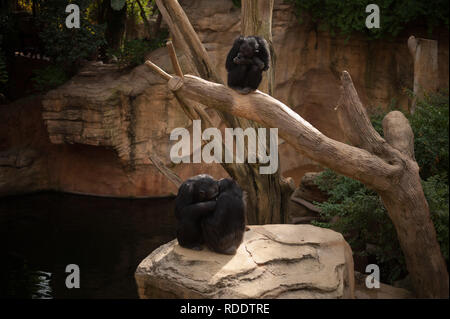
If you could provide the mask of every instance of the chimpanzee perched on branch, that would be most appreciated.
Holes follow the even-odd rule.
[[[228,72],[228,86],[238,91],[243,94],[246,94],[257,89],[262,79],[262,72],[268,70],[269,66],[270,55],[268,49],[267,43],[263,38],[256,36],[250,36],[246,37],[240,36],[234,42],[233,46],[228,54],[226,61],[226,68]]]

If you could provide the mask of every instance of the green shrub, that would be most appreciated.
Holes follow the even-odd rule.
[[[448,178],[447,174],[430,176],[427,180],[422,182],[424,192],[430,208],[430,212],[437,234],[438,241],[440,245],[442,253],[447,263],[449,259],[449,193]]]
[[[96,58],[96,53],[100,46],[107,44],[104,37],[105,25],[97,25],[89,21],[89,17],[87,9],[91,2],[87,0],[80,0],[75,2],[80,8],[80,29],[74,28],[70,29],[66,27],[65,22],[68,13],[64,12],[68,2],[57,0],[49,0],[41,2],[39,19],[42,30],[39,35],[44,44],[45,55],[51,58],[58,64],[62,64],[67,68],[71,68],[75,66],[83,59]]]
[[[414,140],[415,156],[420,168],[420,173],[423,180],[427,179],[431,176],[438,174],[447,173],[449,168],[449,97],[448,92],[427,95],[422,99],[417,101],[416,109],[414,114],[409,116],[409,120],[414,133]]]
[[[430,33],[436,26],[445,25],[448,29],[449,23],[449,5],[447,0],[431,0],[426,2],[419,0],[378,0],[376,3],[380,9],[380,28],[368,29],[365,25],[366,17],[370,14],[365,12],[366,6],[374,2],[370,0],[285,0],[295,4],[300,23],[304,12],[308,12],[314,21],[318,23],[321,29],[329,30],[333,34],[339,32],[345,35],[349,35],[354,32],[361,32],[375,38],[380,38],[388,35],[396,37],[407,25],[412,22],[425,23]]]
[[[57,65],[50,65],[50,66],[40,69],[33,71],[34,75],[32,79],[33,86],[37,91],[44,92],[54,88],[66,82],[69,78],[68,76],[62,67]]]
[[[404,258],[397,238],[395,229],[377,193],[365,187],[362,183],[340,175],[328,169],[318,175],[315,181],[319,188],[330,195],[329,199],[323,203],[316,203],[321,209],[322,222],[313,224],[322,227],[331,228],[342,233],[349,242],[356,255],[372,255],[381,269],[381,280],[390,283],[399,279],[407,273]],[[430,208],[430,212],[437,234],[442,253],[447,262],[449,257],[449,205],[448,170],[448,127],[449,123],[448,112],[448,94],[437,93],[427,96],[418,102],[416,110],[413,115],[408,116],[415,136],[415,157],[421,168],[421,174],[424,192]],[[372,115],[372,123],[377,132],[382,133],[381,122],[386,113],[379,110]]]

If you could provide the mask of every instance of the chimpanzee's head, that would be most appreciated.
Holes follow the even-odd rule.
[[[219,182],[209,175],[205,174],[202,174],[195,177],[195,181],[193,182],[194,192],[193,191],[194,197],[194,202],[199,202],[211,200],[216,198],[219,193]]]
[[[239,52],[246,57],[249,58],[253,57],[258,51],[259,49],[259,45],[257,41],[254,37],[247,37],[243,38],[242,43],[240,46]]]
[[[243,194],[242,190],[239,185],[235,180],[228,178],[223,178],[218,181],[219,187],[219,193],[229,192],[227,193],[232,194],[242,199]]]

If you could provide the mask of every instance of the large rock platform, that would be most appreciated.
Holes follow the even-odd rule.
[[[263,226],[250,226],[250,230],[245,233],[243,242],[234,256],[217,254],[206,249],[199,251],[181,248],[176,239],[158,248],[140,263],[135,274],[140,298],[354,298],[354,276],[352,250],[340,233],[309,225],[265,225]]]

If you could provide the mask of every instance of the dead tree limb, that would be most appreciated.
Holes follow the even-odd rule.
[[[269,95],[259,91],[246,95],[242,95],[223,85],[207,81],[196,76],[186,75],[182,79],[175,75],[168,80],[168,87],[175,94],[234,115],[256,121],[265,126],[277,128],[280,136],[304,155],[341,174],[356,179],[378,192],[396,229],[399,241],[405,256],[406,264],[418,297],[431,298],[448,298],[449,291],[447,269],[438,244],[434,227],[430,217],[429,208],[422,189],[418,166],[411,154],[411,142],[412,136],[408,122],[401,113],[390,112],[382,123],[387,133],[387,141],[382,138],[373,128],[354,88],[350,75],[345,71],[341,74],[342,94],[339,107],[347,119],[353,120],[346,129],[355,130],[364,137],[347,132],[350,141],[360,145],[357,147],[336,141],[324,135],[287,106]],[[147,63],[153,70],[165,78],[165,73],[153,64]],[[392,126],[403,126],[400,129]]]

